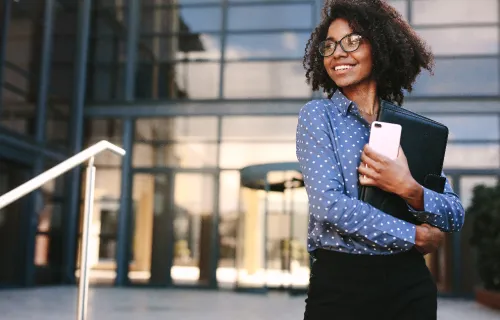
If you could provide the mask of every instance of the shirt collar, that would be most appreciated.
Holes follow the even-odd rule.
[[[340,89],[337,89],[334,93],[331,98],[331,100],[335,105],[339,111],[343,116],[346,116],[347,114],[351,109],[354,104],[353,101],[349,100],[341,91]]]

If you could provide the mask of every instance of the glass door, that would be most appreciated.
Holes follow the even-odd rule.
[[[129,266],[129,278],[131,283],[164,286],[176,285],[183,286],[210,286],[216,284],[215,270],[216,266],[214,229],[214,205],[215,175],[211,173],[164,171],[157,173],[135,173],[133,181],[133,232],[131,242],[131,256]]]
[[[206,286],[215,281],[215,267],[214,244],[219,242],[214,240],[214,229],[219,227],[214,225],[214,195],[215,185],[214,174],[188,173],[180,172],[175,174],[175,178],[173,218],[173,240],[174,250],[173,263],[171,271],[171,276],[174,284],[183,285],[192,285],[196,284]]]

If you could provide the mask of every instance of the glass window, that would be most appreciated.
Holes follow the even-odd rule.
[[[36,118],[36,100],[38,92],[38,78],[40,66],[41,43],[38,39],[42,36],[43,28],[39,27],[44,23],[40,19],[43,15],[43,6],[39,6],[34,2],[25,1],[21,2],[12,2],[11,16],[5,41],[5,59],[3,63],[3,81],[1,85],[2,95],[0,118],[0,123],[10,129],[28,135],[34,135]]]
[[[140,53],[139,60],[145,62],[158,62],[178,60],[207,60],[220,59],[221,52],[220,47],[220,35],[198,34],[186,34],[170,36],[142,36],[140,39]]]
[[[133,153],[133,166],[140,167],[173,167],[192,168],[213,167],[217,167],[217,144],[213,143],[196,143],[171,143],[167,144],[161,143],[135,143]]]
[[[89,64],[87,75],[88,82],[86,89],[88,100],[94,102],[98,102],[122,99],[123,98],[124,78],[124,66],[117,63],[111,64]]]
[[[476,144],[472,145],[466,144],[457,144],[449,143],[447,147],[444,164],[445,171],[448,168],[471,168],[475,169],[484,168],[498,168],[500,165],[500,147],[496,144]]]
[[[465,58],[461,59],[437,59],[435,65],[434,76],[431,77],[425,69],[417,80],[412,95],[486,95],[498,94],[499,89],[498,68],[498,60],[495,58],[470,59]]]
[[[295,141],[295,135],[298,118],[294,116],[290,117],[278,116],[280,117],[261,117],[239,116],[232,117],[224,117],[222,121],[222,141],[263,141],[267,142],[274,141],[286,141],[288,142]]]
[[[304,48],[310,36],[310,33],[305,33],[283,32],[285,33],[269,34],[256,34],[234,35],[228,35],[227,39],[226,54],[226,59],[264,58],[302,58],[304,54]]]
[[[224,78],[224,98],[267,98],[276,97],[280,98],[301,97],[311,97],[312,91],[305,82],[305,73],[303,69],[301,61],[289,61],[285,62],[259,62],[227,63],[225,67]]]
[[[140,26],[141,34],[156,33],[166,33],[168,34],[181,32],[182,33],[188,32],[193,33],[212,31],[220,31],[221,27],[222,15],[220,6],[195,8],[195,7],[149,7],[142,8],[141,14],[141,21]]]
[[[217,117],[165,117],[163,118],[159,118],[137,119],[135,127],[135,141],[161,141],[165,142],[169,141],[186,142],[217,141],[218,125]]]
[[[481,23],[494,22],[498,22],[498,7],[497,0],[477,0],[473,1],[467,0],[414,0],[413,3],[412,18],[412,22],[416,24],[435,24],[458,23],[465,23],[476,22]]]
[[[54,18],[54,29],[51,56],[50,85],[49,103],[47,105],[47,115],[46,134],[48,142],[53,145],[68,146],[70,136],[68,131],[70,123],[71,106],[73,99],[75,76],[74,78],[75,62],[77,15],[76,8],[69,8],[65,6],[56,6]]]
[[[212,99],[219,97],[220,75],[220,63],[203,62],[175,63],[158,63],[141,63],[138,67],[136,75],[136,95],[137,99]]]
[[[418,34],[430,45],[434,54],[438,55],[473,54],[494,54],[498,53],[498,27],[491,27],[469,28],[449,28],[425,29],[417,30]]]
[[[236,248],[238,231],[240,186],[240,175],[239,171],[222,171],[220,174],[219,212],[220,252],[217,273],[217,280],[220,286],[233,286],[236,280],[236,273],[234,267],[236,263]]]
[[[483,116],[479,115],[445,115],[441,116],[431,116],[431,118],[446,125],[450,129],[449,138],[450,141],[457,140],[496,140],[500,139],[498,124],[499,124],[499,120],[498,116],[493,116],[487,115]]]
[[[220,166],[223,168],[231,168],[240,169],[248,165],[261,164],[275,162],[296,162],[297,160],[295,152],[295,141],[291,142],[275,143],[244,143],[222,142],[220,148]]]
[[[99,168],[99,166],[96,170],[95,185],[95,197],[98,202],[113,200],[119,200],[121,192],[121,169],[119,168],[115,169]],[[83,177],[82,182],[82,188],[84,188],[85,179]]]
[[[119,146],[122,146],[123,124],[122,119],[85,119],[84,142],[84,146],[87,147],[102,140],[106,140]],[[96,166],[119,167],[121,166],[122,159],[123,158],[110,152],[104,152],[94,158]]]
[[[408,18],[408,14],[407,16],[408,10],[408,1],[406,0],[388,0],[390,1],[386,1],[399,12],[406,21]]]
[[[229,8],[228,27],[229,30],[246,30],[269,29],[296,29],[300,28],[309,29],[313,28],[313,10],[311,4],[290,4],[268,5],[237,6]]]

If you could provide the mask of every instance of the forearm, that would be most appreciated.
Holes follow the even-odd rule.
[[[345,236],[360,238],[370,243],[375,247],[384,248],[388,248],[395,251],[403,251],[412,247],[415,243],[415,226],[409,223],[393,217],[360,200],[349,197],[339,192],[335,192],[335,196],[328,198],[328,194],[321,196],[312,196],[312,212],[318,222],[332,225],[336,231]]]
[[[412,179],[407,183],[406,188],[403,188],[400,195],[407,203],[410,206],[416,211],[420,211],[424,210],[424,189],[416,180]]]

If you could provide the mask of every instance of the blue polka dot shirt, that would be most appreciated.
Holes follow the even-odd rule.
[[[337,90],[331,99],[312,100],[300,109],[296,137],[296,153],[304,179],[309,201],[308,251],[311,252],[318,248],[326,249],[355,254],[391,254],[409,250],[415,244],[415,225],[393,217],[358,199],[358,168],[363,147],[368,141],[371,126],[360,114],[356,105]],[[417,211],[410,208],[410,214],[414,214],[420,221],[428,223],[448,232],[460,231],[464,222],[464,210],[458,198],[447,181],[443,195],[424,188],[424,211]]]

